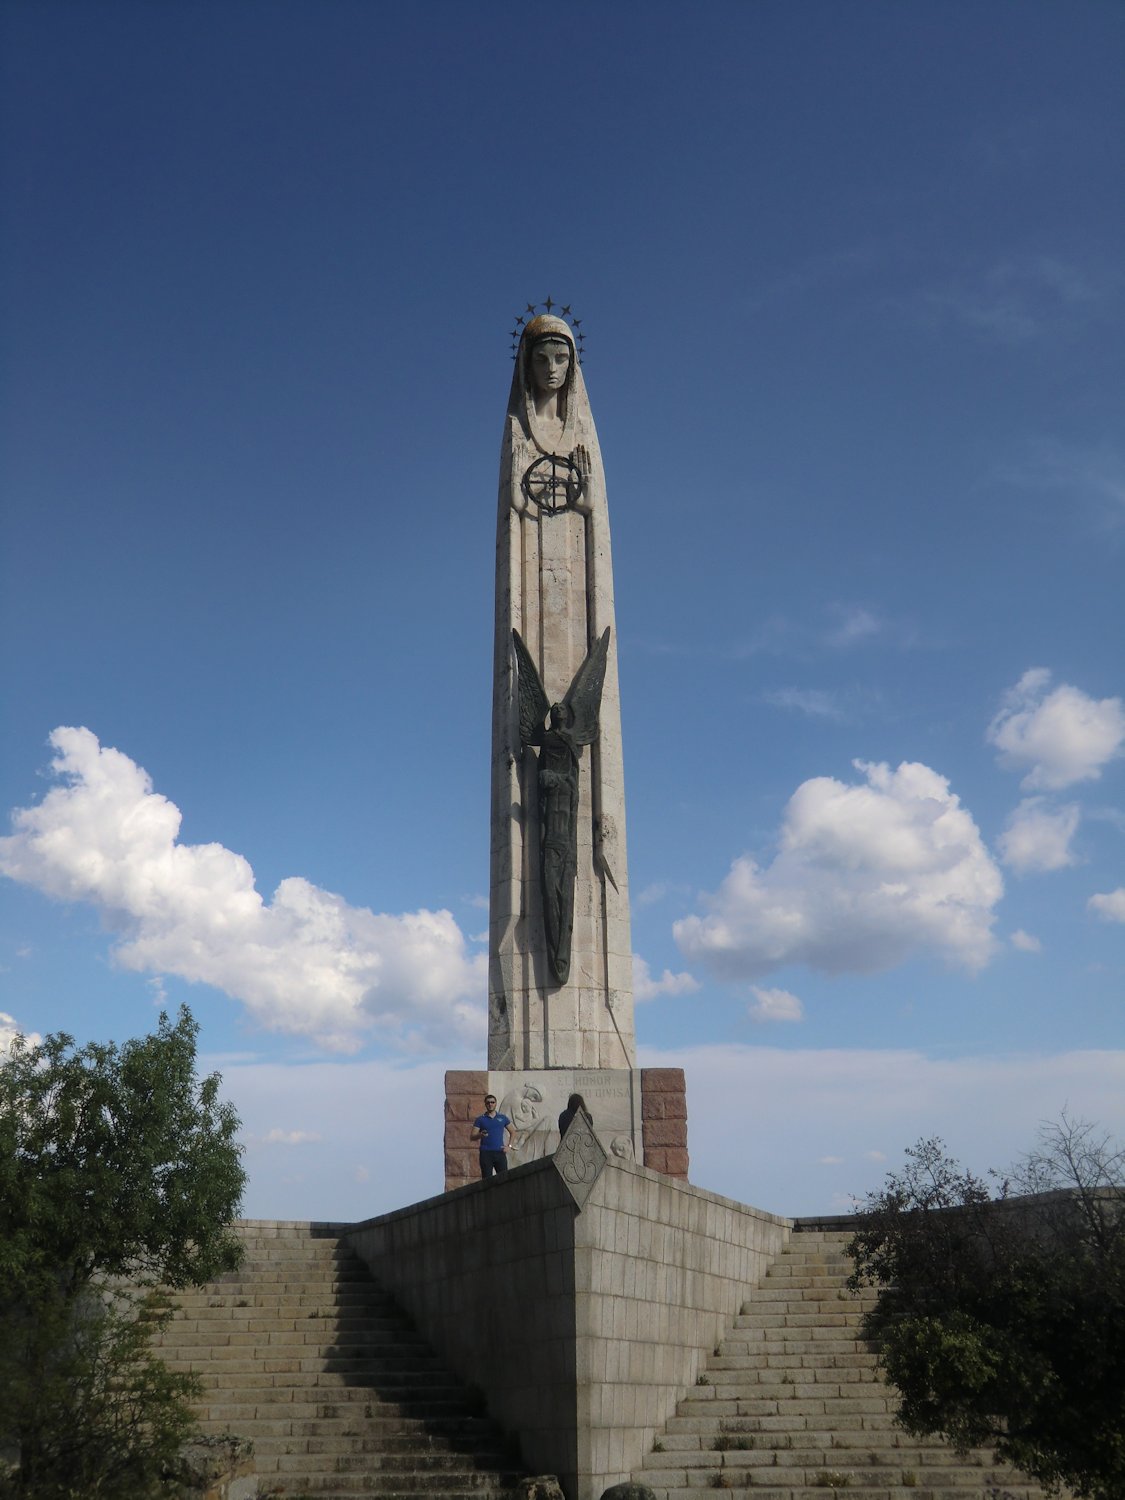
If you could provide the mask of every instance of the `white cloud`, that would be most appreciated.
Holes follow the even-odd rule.
[[[846,717],[839,703],[839,695],[833,691],[792,687],[784,687],[763,693],[764,701],[779,708],[796,710],[808,717],[839,721]]]
[[[1010,939],[1012,946],[1021,951],[1033,953],[1038,953],[1042,951],[1042,943],[1038,938],[1021,929],[1017,929],[1011,933]]]
[[[838,1165],[843,1163],[845,1159],[843,1157],[832,1155],[825,1155],[818,1158],[818,1165]]]
[[[648,963],[639,955],[633,954],[633,988],[635,1001],[644,1002],[662,995],[679,995],[693,993],[700,988],[699,983],[691,974],[685,972],[675,973],[666,968],[658,979],[651,977]]]
[[[961,1163],[982,1175],[992,1166],[1001,1171],[1034,1145],[1040,1123],[1067,1108],[1125,1139],[1125,1049],[933,1058],[915,1050],[789,1048],[725,1043],[671,1051],[641,1048],[640,1066],[683,1066],[686,1074],[691,1182],[777,1214],[814,1214],[832,1210],[833,1194],[861,1196],[881,1185],[887,1166],[902,1163],[905,1149],[924,1137],[941,1136]],[[843,1159],[839,1164],[816,1164],[827,1154]],[[762,1129],[761,1121],[784,1122],[775,1129]]]
[[[1002,861],[1019,874],[1051,871],[1073,866],[1079,862],[1069,846],[1079,824],[1080,812],[1076,803],[1054,808],[1044,797],[1031,797],[1023,800],[1011,815],[1005,831],[998,841]]]
[[[4,1012],[0,1012],[0,1062],[10,1050],[17,1036],[22,1035],[30,1048],[39,1045],[42,1040],[40,1033],[28,1032],[18,1024],[13,1016]]]
[[[298,1145],[318,1142],[323,1138],[319,1133],[299,1130],[284,1130],[275,1126],[260,1138],[260,1143],[266,1145]]]
[[[689,894],[690,886],[684,884],[667,881],[659,881],[650,884],[635,894],[631,894],[631,903],[634,909],[641,908],[658,903],[673,895],[683,896]]]
[[[1065,682],[1048,693],[1051,674],[1046,668],[1035,668],[1025,672],[1018,683],[1007,692],[1001,707],[989,726],[985,738],[1000,751],[999,763],[1012,771],[1029,768],[1021,784],[1028,790],[1057,790],[1082,781],[1099,779],[1104,765],[1121,755],[1125,739],[1125,706],[1120,698],[1094,699]]]
[[[747,1008],[751,1019],[757,1022],[798,1022],[804,1019],[803,1005],[799,998],[786,990],[777,988],[769,989],[751,986],[755,1001]]]
[[[1087,903],[1088,908],[1094,912],[1104,920],[1125,923],[1125,887],[1120,887],[1111,892],[1096,894],[1090,897]]]
[[[983,335],[1011,344],[1018,344],[1075,327],[1090,316],[1107,289],[1104,280],[1087,269],[1046,255],[1014,255],[972,276],[924,293],[920,306],[929,315],[952,319]]]
[[[804,782],[788,802],[774,860],[764,869],[747,856],[737,859],[716,895],[706,898],[708,914],[678,920],[673,931],[683,952],[727,980],[754,979],[783,964],[799,962],[829,973],[880,971],[923,951],[933,953],[973,971],[982,967],[994,953],[993,908],[1003,893],[1003,880],[984,845],[975,823],[943,777],[925,765],[905,762],[896,768],[856,761],[866,783],[852,786],[824,776]]]
[[[838,616],[838,623],[827,631],[825,638],[827,644],[836,647],[847,647],[871,638],[883,631],[885,625],[873,612],[862,606],[832,606],[832,612]]]
[[[464,936],[449,911],[377,914],[295,876],[281,881],[270,903],[257,892],[249,862],[218,844],[179,844],[180,811],[154,790],[146,772],[118,750],[103,747],[87,728],[59,728],[52,734],[53,768],[64,784],[53,787],[40,804],[14,813],[14,835],[0,840],[0,871],[59,900],[88,902],[98,909],[105,927],[119,936],[114,956],[123,967],[210,984],[244,1003],[257,1023],[268,1029],[308,1036],[331,1049],[354,1050],[369,1033],[408,1050],[453,1038],[483,1038],[486,958],[468,953]]]
[[[1125,516],[1125,462],[1120,451],[1107,445],[1083,447],[1065,444],[1051,438],[1037,438],[1017,460],[1001,468],[998,476],[1005,482],[1021,488],[1053,492],[1066,502],[1072,515],[1077,505],[1086,505],[1100,513],[1111,528],[1115,528]]]

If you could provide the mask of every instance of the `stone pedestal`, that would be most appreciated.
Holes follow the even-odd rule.
[[[512,1167],[551,1155],[558,1145],[557,1118],[572,1091],[582,1094],[592,1115],[595,1132],[607,1153],[619,1160],[633,1160],[686,1182],[688,1174],[686,1091],[682,1069],[598,1070],[556,1069],[518,1071],[450,1071],[446,1073],[445,1128],[445,1188],[449,1190],[479,1179],[478,1148],[470,1139],[473,1120],[482,1113],[485,1094],[496,1095],[499,1111],[509,1117],[516,1133],[516,1146],[509,1159]]]

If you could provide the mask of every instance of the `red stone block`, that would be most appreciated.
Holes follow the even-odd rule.
[[[643,1121],[654,1120],[662,1120],[665,1116],[665,1102],[667,1096],[649,1093],[642,1091],[641,1112]]]
[[[687,1120],[687,1103],[686,1096],[682,1094],[677,1096],[669,1094],[658,1097],[663,1101],[663,1118],[670,1120],[675,1119]]]
[[[663,1148],[651,1147],[646,1143],[644,1154],[644,1166],[659,1172],[666,1172],[667,1151]]]
[[[642,1069],[642,1092],[665,1093],[686,1093],[683,1069],[649,1069]]]
[[[669,1176],[688,1181],[689,1161],[688,1150],[681,1148],[669,1148],[665,1154],[665,1165],[662,1169]]]
[[[478,1095],[482,1097],[487,1089],[488,1072],[481,1070],[448,1070],[445,1075],[445,1090],[447,1097],[453,1095]]]
[[[649,1145],[656,1147],[684,1147],[686,1143],[686,1122],[675,1120],[671,1121],[652,1121],[644,1126],[644,1136],[646,1152]]]

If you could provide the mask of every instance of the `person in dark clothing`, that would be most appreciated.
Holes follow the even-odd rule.
[[[583,1096],[577,1093],[572,1093],[568,1099],[566,1109],[558,1116],[558,1129],[561,1142],[574,1118],[580,1110],[585,1114],[588,1121],[592,1124],[592,1119],[586,1106]]]

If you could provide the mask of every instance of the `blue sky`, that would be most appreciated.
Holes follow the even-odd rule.
[[[492,593],[497,466],[514,315],[549,294],[582,317],[613,525],[631,878],[641,1060],[687,1068],[694,1181],[777,1212],[827,1211],[866,1191],[919,1135],[938,1133],[975,1169],[1006,1165],[1063,1106],[1125,1134],[1125,672],[1122,668],[1125,459],[1122,426],[1125,11],[1112,4],[575,4],[541,13],[508,3],[38,3],[2,9],[3,568],[4,722],[0,1009],[22,1030],[125,1039],[186,1000],[245,1120],[251,1215],[360,1218],[439,1188],[442,1069],[483,1064]]]

